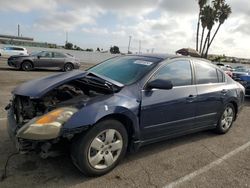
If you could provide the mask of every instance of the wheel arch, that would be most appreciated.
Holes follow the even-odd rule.
[[[123,124],[127,131],[129,139],[133,137],[135,133],[134,124],[133,126],[133,121],[127,116],[123,114],[121,114],[115,113],[117,114],[110,114],[103,117],[96,122],[96,123],[107,120],[108,119],[113,119],[118,121]]]
[[[234,106],[235,114],[234,121],[236,119],[238,112],[238,105],[236,101],[232,100],[228,103],[230,103]]]
[[[32,66],[32,68],[34,68],[34,64],[33,61],[32,61],[28,59],[25,59],[21,62],[20,67],[22,67],[22,64],[25,62],[30,62]]]
[[[71,62],[66,62],[65,61],[64,66],[67,64],[71,64],[73,67],[74,68],[75,68],[74,64]]]

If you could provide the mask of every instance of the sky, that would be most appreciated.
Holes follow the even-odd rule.
[[[31,0],[0,0],[0,22],[1,20],[0,34],[4,34],[17,35],[17,24],[20,24],[22,36],[32,37],[37,41],[55,43],[62,46],[66,40],[66,31],[68,34],[68,41],[83,48],[98,48],[108,50],[111,46],[115,45],[119,46],[122,52],[127,52],[128,46],[129,36],[132,36],[131,45],[131,51],[135,52],[139,52],[139,41],[141,41],[141,51],[145,53],[148,52],[169,53],[173,54],[177,50],[184,47],[188,47],[195,48],[195,44],[196,28],[198,16],[198,7],[197,0]],[[250,0],[226,0],[232,9],[232,13],[229,18],[222,26],[212,45],[209,53],[216,54],[224,54],[228,56],[232,56],[250,58]]]

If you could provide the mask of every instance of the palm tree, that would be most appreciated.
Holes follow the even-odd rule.
[[[231,7],[227,4],[223,3],[221,6],[218,17],[219,24],[210,42],[209,43],[209,47],[210,47],[213,41],[219,30],[221,26],[228,18],[232,12]]]
[[[202,56],[204,56],[204,52],[206,47],[208,47],[210,38],[211,31],[214,25],[216,20],[216,16],[215,11],[210,5],[206,5],[204,8],[204,10],[202,12],[202,19],[201,19],[203,22],[203,26],[206,26],[207,30],[208,30],[204,45],[203,44],[203,48],[201,52]],[[202,39],[203,41],[203,36]]]
[[[199,12],[197,26],[196,41],[196,51],[198,51],[198,49],[199,43],[198,45],[199,41],[199,31],[201,18],[201,14],[203,7],[207,4],[207,0],[198,0],[199,8]]]

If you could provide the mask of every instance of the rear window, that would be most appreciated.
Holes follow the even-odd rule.
[[[217,74],[217,69],[214,67],[205,62],[201,61],[196,61],[195,63],[196,79],[196,83],[199,84],[205,84],[214,83],[218,83],[219,81]]]
[[[225,81],[224,76],[225,75],[221,72],[223,71],[217,70],[218,78],[218,82],[224,82]]]

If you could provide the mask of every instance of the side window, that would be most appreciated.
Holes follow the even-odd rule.
[[[196,61],[195,63],[196,79],[196,83],[199,84],[217,83],[218,83],[217,70],[212,66],[205,62],[199,61],[201,62]]]
[[[13,50],[20,51],[24,51],[24,49],[16,47],[14,47]]]
[[[168,80],[172,81],[174,87],[175,86],[179,86],[192,85],[192,76],[191,65],[189,61],[181,60],[182,61],[178,61],[168,64],[160,69],[154,76],[153,79],[161,79]]]
[[[40,55],[39,56],[48,58],[52,57],[52,53],[50,52],[42,52],[38,54]]]
[[[225,81],[224,76],[224,74],[222,73],[223,72],[217,69],[218,78],[218,82],[224,82]]]
[[[65,58],[65,55],[64,55],[60,53],[54,52],[53,55],[54,58]]]

